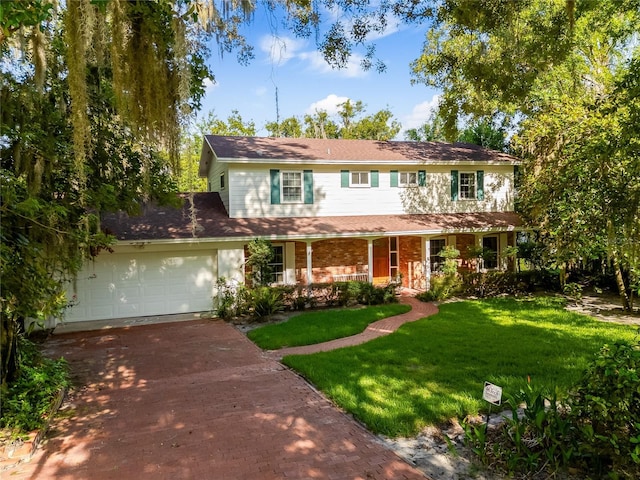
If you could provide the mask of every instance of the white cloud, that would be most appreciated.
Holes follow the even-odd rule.
[[[336,74],[343,77],[352,78],[360,77],[366,75],[360,65],[363,57],[356,53],[352,54],[348,61],[347,65],[341,69],[334,69],[328,64],[317,50],[302,51],[306,45],[305,41],[283,36],[265,35],[259,40],[259,47],[261,51],[265,53],[268,58],[268,62],[273,65],[281,66],[294,59],[297,59],[308,64],[311,70],[323,74]]]
[[[414,106],[410,114],[404,117],[402,121],[403,129],[406,130],[419,127],[425,123],[436,109],[440,100],[440,96],[436,94],[432,98],[431,100],[425,101]]]
[[[338,105],[344,103],[350,99],[348,97],[338,96],[334,94],[331,94],[326,97],[316,102],[312,103],[305,113],[309,114],[313,114],[319,111],[326,111],[329,116],[336,115],[339,109]]]
[[[219,85],[218,83],[209,78],[205,78],[203,82],[203,86],[205,91],[205,94],[211,93],[214,89],[218,87]]]

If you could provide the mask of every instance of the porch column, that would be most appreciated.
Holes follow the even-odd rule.
[[[476,273],[479,273],[484,266],[484,262],[482,258],[476,257]],[[482,249],[483,245],[483,236],[481,235],[476,234],[475,236],[475,240],[476,246]]]
[[[430,290],[431,272],[431,263],[430,238],[428,237],[424,239],[424,249],[425,261],[423,262],[425,266],[425,286],[427,291]]]
[[[498,239],[499,244],[498,248],[499,254],[499,261],[498,265],[500,266],[500,270],[505,271],[508,269],[508,259],[506,255],[505,256],[504,251],[508,246],[507,233],[500,233]]]
[[[309,240],[306,243],[306,252],[307,274],[307,285],[311,285],[313,280],[312,269],[312,244]]]
[[[371,239],[367,239],[368,255],[368,282],[373,284],[373,240]]]

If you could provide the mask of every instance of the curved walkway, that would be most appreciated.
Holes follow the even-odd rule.
[[[411,306],[411,310],[406,313],[386,318],[370,324],[363,332],[352,336],[337,339],[322,343],[311,345],[285,348],[266,352],[267,356],[280,361],[286,355],[309,354],[337,349],[361,344],[381,336],[387,335],[398,329],[401,325],[438,313],[438,308],[435,304],[423,302],[411,296],[400,296],[400,303],[406,304]]]

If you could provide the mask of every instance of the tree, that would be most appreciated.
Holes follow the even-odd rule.
[[[573,98],[550,106],[544,114],[533,116],[526,120],[516,141],[520,151],[525,152],[525,175],[519,202],[522,213],[533,224],[539,225],[548,251],[558,264],[604,258],[613,270],[623,304],[626,309],[632,309],[633,291],[637,294],[640,275],[640,156],[640,137],[638,131],[640,116],[640,58],[633,58],[621,75],[610,94],[605,97],[585,96],[579,99]]]
[[[308,114],[304,116],[305,129],[304,136],[308,138],[339,138],[339,127],[333,120],[329,119],[328,113],[323,110],[314,112],[316,113],[312,115]]]
[[[238,49],[241,60],[250,57],[251,52],[238,32],[238,26],[248,19],[249,3],[227,3],[221,12],[208,0],[133,2],[121,0],[56,2],[52,0],[35,0],[31,2],[3,1],[0,6],[3,22],[0,37],[0,70],[2,86],[1,163],[2,189],[0,266],[2,275],[1,320],[1,378],[3,387],[16,376],[17,342],[25,318],[40,320],[64,310],[68,302],[64,294],[65,283],[77,272],[83,261],[110,247],[111,237],[99,227],[100,212],[119,208],[132,212],[148,200],[172,201],[175,185],[169,176],[176,168],[180,126],[191,110],[197,108],[204,92],[202,79],[211,75],[205,65],[205,34],[216,34],[222,52]],[[163,156],[154,148],[158,145],[167,153]],[[21,56],[13,52],[23,48]]]
[[[496,127],[493,123],[486,119],[482,119],[473,123],[460,132],[457,141],[465,143],[469,143],[481,146],[490,149],[500,151],[507,151],[506,131],[503,126]]]
[[[275,121],[265,124],[270,136],[298,138],[302,137],[311,138],[373,139],[378,140],[389,140],[397,135],[401,127],[388,109],[381,110],[372,115],[363,116],[365,112],[365,105],[360,101],[353,102],[349,100],[338,105],[337,115],[339,122],[334,121],[326,110],[318,110],[313,114],[304,114],[304,130],[297,117],[293,116],[285,119],[279,124]]]
[[[444,133],[444,120],[436,111],[431,113],[427,121],[419,127],[410,129],[405,132],[405,139],[413,141],[437,141],[441,142],[446,141]]]
[[[339,133],[339,137],[345,139],[357,139],[388,140],[396,136],[401,129],[401,125],[396,121],[392,119],[392,113],[387,109],[379,111],[372,115],[362,117],[358,119],[357,117],[365,112],[365,106],[360,100],[353,104],[348,100],[338,106],[340,107],[338,114],[342,120],[342,127]]]
[[[277,122],[269,122],[264,126],[269,133],[269,136],[275,137],[298,138],[302,137],[302,125],[300,121],[297,117],[293,116],[285,119],[278,124]]]
[[[239,112],[235,110],[227,118],[226,122],[218,118],[212,110],[206,116],[195,124],[190,130],[184,132],[181,142],[180,166],[177,183],[180,192],[203,192],[207,190],[207,178],[199,178],[199,163],[204,135],[222,135],[253,136],[257,133],[254,121],[245,122]]]

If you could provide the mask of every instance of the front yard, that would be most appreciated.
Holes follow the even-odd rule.
[[[339,405],[365,423],[372,431],[393,437],[414,435],[426,425],[444,422],[454,417],[461,418],[486,410],[487,404],[482,399],[483,384],[486,380],[503,387],[505,397],[516,394],[530,382],[534,389],[558,389],[561,396],[579,380],[581,374],[601,346],[619,340],[632,341],[636,333],[636,327],[600,322],[586,316],[565,310],[561,300],[547,297],[533,300],[497,299],[441,304],[439,314],[402,326],[397,332],[359,346],[304,356],[286,356],[282,362],[298,371]],[[295,322],[300,324],[307,315],[300,315]],[[278,328],[286,329],[287,322]]]

